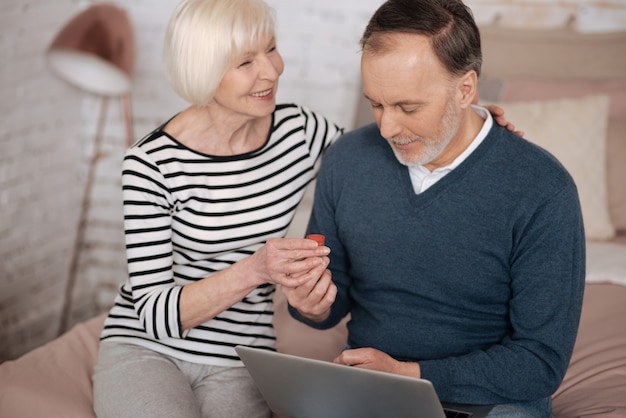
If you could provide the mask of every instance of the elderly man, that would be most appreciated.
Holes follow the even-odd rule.
[[[547,152],[495,123],[485,108],[473,105],[482,61],[479,31],[468,8],[459,0],[389,0],[372,17],[361,40],[363,92],[370,104],[376,123],[348,133],[328,149],[319,174],[309,232],[323,233],[331,250],[329,268],[320,279],[294,289],[284,288],[294,317],[318,329],[332,327],[350,312],[348,348],[334,360],[338,363],[423,378],[432,381],[442,401],[475,404],[495,404],[490,417],[551,417],[551,397],[561,382],[571,356],[580,315],[584,285],[585,249],[583,222],[575,183],[559,162]]]

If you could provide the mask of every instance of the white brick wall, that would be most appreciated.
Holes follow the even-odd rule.
[[[82,95],[57,82],[45,69],[42,52],[59,24],[74,7],[70,0],[52,3],[46,0],[30,1],[3,1],[0,22],[0,214],[0,359],[12,357],[54,336],[61,300],[63,279],[66,277],[74,229],[78,212],[75,202],[80,199],[80,177],[82,166],[81,122],[77,121]]]
[[[0,19],[0,361],[14,357],[54,337],[57,330],[86,175],[101,102],[99,98],[77,90],[52,75],[45,65],[44,51],[64,22],[95,0],[2,0]],[[279,48],[287,65],[279,92],[279,100],[299,102],[319,111],[347,128],[351,128],[355,101],[359,93],[358,40],[368,18],[383,0],[267,0],[277,11]],[[111,100],[104,137],[104,154],[98,164],[96,183],[92,194],[85,245],[81,252],[78,278],[73,300],[72,323],[84,319],[107,308],[126,273],[121,213],[120,170],[124,146],[124,131],[119,103]],[[132,96],[135,140],[139,138],[185,106],[164,81],[161,59],[161,44],[165,25],[178,0],[119,0],[118,4],[127,10],[136,32],[137,57]],[[603,5],[622,5],[619,13],[611,13],[610,26],[623,19],[624,0],[596,0]],[[479,6],[511,7],[511,0],[472,0]],[[563,0],[559,4],[583,1]],[[597,16],[596,12],[585,10],[588,15]]]

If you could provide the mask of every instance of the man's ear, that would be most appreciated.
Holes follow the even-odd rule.
[[[476,73],[473,69],[462,75],[458,81],[458,85],[460,96],[460,104],[464,109],[472,104],[477,104],[479,99],[478,88],[478,78]]]

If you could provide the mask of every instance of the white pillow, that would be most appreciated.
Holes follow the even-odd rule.
[[[615,229],[611,222],[608,204],[606,159],[606,141],[610,98],[606,95],[595,95],[572,99],[563,99],[547,101],[507,102],[497,103],[504,109],[506,118],[524,133],[524,137],[551,152],[566,168],[572,176],[578,188],[587,239],[594,240],[604,240],[614,237]]]

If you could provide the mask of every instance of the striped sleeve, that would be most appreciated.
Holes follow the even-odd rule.
[[[171,240],[171,217],[170,210],[172,206],[171,195],[166,189],[164,179],[157,166],[140,147],[133,147],[127,154],[124,160],[122,178],[125,235],[129,277],[132,290],[131,299],[138,317],[146,332],[153,338],[158,339],[166,337],[182,339],[183,335],[179,314],[179,302],[182,286],[176,284],[173,275],[173,252]]]
[[[329,121],[323,116],[311,111],[307,107],[302,107],[301,110],[306,119],[305,128],[305,135],[309,143],[310,154],[316,156],[317,165],[319,166],[319,160],[326,148],[338,139],[343,133],[343,129],[337,125]]]

